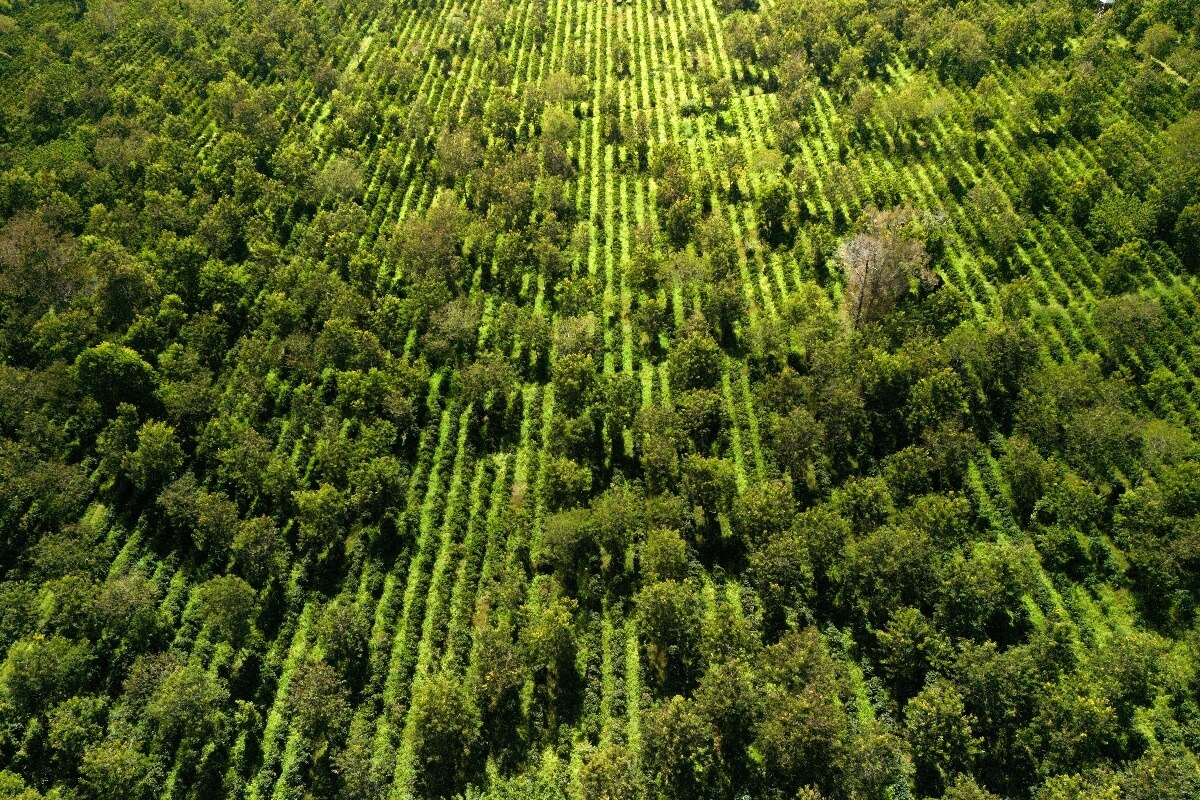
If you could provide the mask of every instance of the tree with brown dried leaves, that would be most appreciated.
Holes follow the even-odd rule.
[[[838,249],[838,258],[845,275],[844,302],[847,316],[855,328],[882,319],[909,288],[911,278],[916,277],[926,283],[935,277],[927,266],[930,259],[923,242],[914,236],[913,224],[917,214],[909,208],[882,210],[868,206],[860,232],[843,242]]]

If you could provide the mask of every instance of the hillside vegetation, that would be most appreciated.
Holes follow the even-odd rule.
[[[1200,6],[1195,0],[1120,0],[1102,16],[1092,2],[1057,0],[0,0],[0,800],[392,799],[462,797],[468,800],[994,800],[1200,798]]]

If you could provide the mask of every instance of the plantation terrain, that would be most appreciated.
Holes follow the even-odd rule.
[[[1120,0],[1106,13],[1081,0],[912,0],[462,0],[0,0],[0,799],[337,798],[960,800],[1200,797],[1200,6],[1193,0]]]

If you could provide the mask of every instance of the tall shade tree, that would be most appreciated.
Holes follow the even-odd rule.
[[[913,277],[929,283],[934,277],[927,267],[931,259],[923,242],[914,235],[915,212],[905,208],[880,210],[870,207],[866,212],[861,231],[842,243],[838,250],[838,256],[845,278],[844,300],[847,317],[855,329],[880,320],[890,312],[899,298],[908,291]]]

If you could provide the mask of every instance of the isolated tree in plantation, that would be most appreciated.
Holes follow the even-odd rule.
[[[788,623],[789,616],[805,610],[812,593],[813,579],[810,559],[804,540],[793,530],[769,538],[750,556],[749,569],[750,575],[763,603],[764,621],[769,633],[781,632]]]
[[[1200,265],[1200,187],[1200,118],[1200,111],[1193,112],[1169,128],[1166,135],[1166,141],[1162,149],[1160,178],[1162,191],[1162,207],[1167,227],[1174,229],[1186,266],[1194,272]]]
[[[980,743],[972,734],[973,718],[965,711],[963,698],[953,685],[943,679],[928,685],[905,706],[905,721],[910,741],[913,745],[917,788],[928,797],[938,794],[958,775],[968,773]]]
[[[298,537],[302,547],[323,557],[337,544],[343,534],[346,511],[346,500],[344,494],[328,484],[321,484],[317,489],[294,492],[294,499],[298,510],[299,532]]]
[[[243,580],[235,576],[222,576],[211,579],[200,586],[196,591],[195,614],[202,628],[214,639],[228,642],[235,648],[239,647],[253,628],[255,595],[253,589]]]
[[[778,246],[788,244],[795,228],[795,212],[793,208],[795,190],[790,181],[778,175],[768,178],[760,192],[757,211],[759,220],[759,233],[770,246]]]
[[[726,459],[696,455],[689,455],[681,465],[683,491],[693,508],[702,510],[704,515],[715,525],[718,514],[728,514],[737,490],[735,465]]]
[[[48,637],[38,634],[32,637],[22,639],[12,644],[0,672],[0,700],[3,704],[6,723],[23,726],[30,716],[44,711],[59,701],[67,699],[78,690],[87,677],[93,653],[87,641],[74,642],[60,635]]]
[[[909,290],[911,279],[918,278],[928,283],[934,277],[927,268],[930,258],[922,241],[917,238],[912,230],[916,215],[913,210],[902,208],[879,210],[870,206],[863,221],[861,231],[842,243],[838,250],[838,258],[845,276],[844,303],[846,315],[855,328],[880,320],[889,313],[899,298]]]
[[[520,644],[524,651],[528,667],[538,681],[544,682],[551,699],[567,678],[569,670],[573,669],[576,646],[570,622],[576,606],[573,600],[561,598],[557,580],[544,576],[540,576],[534,580],[530,591],[538,596],[538,609],[529,609],[526,623],[520,634]]]
[[[76,696],[58,705],[47,716],[47,741],[59,774],[72,775],[80,766],[85,750],[104,739],[109,702],[108,698],[91,696]]]
[[[361,194],[364,180],[362,170],[354,158],[341,155],[334,155],[314,180],[315,189],[323,200],[343,201],[352,199]]]
[[[878,670],[899,702],[904,703],[917,694],[925,684],[927,674],[932,670],[943,668],[952,653],[950,641],[916,608],[902,607],[895,611],[885,627],[876,631]]]
[[[429,797],[450,797],[462,785],[470,751],[482,724],[478,705],[464,681],[459,676],[438,672],[421,677],[416,683],[413,700],[413,709],[417,742],[416,755],[424,790]]]
[[[73,237],[60,234],[40,213],[22,213],[8,220],[0,229],[0,303],[8,320],[27,319],[32,322],[52,305],[61,304],[85,286],[88,278],[84,262],[75,255]]]
[[[635,760],[628,747],[618,743],[611,742],[600,746],[590,754],[581,771],[579,781],[583,800],[636,800],[644,796],[641,777]]]
[[[705,797],[714,759],[714,732],[697,708],[695,702],[676,695],[646,712],[643,718],[643,752],[649,786],[653,797],[686,800]]]
[[[642,635],[643,651],[652,684],[663,694],[668,695],[688,689],[695,679],[699,659],[700,619],[700,605],[692,582],[661,581],[644,588],[636,597],[637,616]]]
[[[547,460],[544,472],[544,479],[541,487],[544,499],[550,508],[556,510],[569,507],[584,501],[593,483],[593,474],[591,469],[569,458],[563,457],[552,457]]]
[[[161,753],[172,752],[178,748],[180,755],[191,761],[198,760],[204,748],[224,735],[228,722],[224,708],[229,698],[228,690],[221,681],[208,674],[196,665],[173,669],[164,677],[147,704],[139,724],[145,732],[153,750]]]
[[[141,490],[156,491],[174,478],[183,465],[184,455],[171,426],[162,423],[150,421],[143,425],[137,433],[138,447],[129,457],[129,468],[133,483]]]
[[[668,367],[673,390],[681,392],[692,389],[707,389],[715,387],[720,381],[720,374],[722,359],[721,350],[707,333],[696,330],[680,340],[672,349],[669,358]]]
[[[268,517],[259,516],[238,523],[232,543],[232,552],[233,562],[244,577],[256,586],[260,586],[273,576],[281,573],[286,566],[289,553],[286,539],[276,523]]]
[[[1013,208],[1010,199],[993,180],[987,180],[973,187],[967,195],[967,204],[977,219],[988,254],[998,262],[1007,262],[1015,253],[1024,225],[1023,221]]]
[[[110,342],[105,342],[81,353],[76,362],[76,367],[81,387],[92,396],[107,410],[114,409],[120,402],[129,402],[140,407],[150,401],[155,384],[153,369],[132,349]]]
[[[1200,271],[1200,203],[1193,202],[1184,208],[1180,213],[1175,223],[1174,232],[1177,252],[1187,269],[1194,274]]]
[[[81,787],[84,791],[84,796],[93,800],[147,800],[157,794],[153,760],[122,739],[109,739],[88,748],[83,755],[79,770]],[[17,797],[26,797],[21,793]]]
[[[794,407],[787,415],[775,414],[767,418],[767,438],[779,466],[788,472],[794,490],[800,498],[810,498],[816,493],[825,478],[827,459],[820,445],[825,436],[823,426],[804,407]]]
[[[560,356],[553,365],[552,372],[556,403],[561,403],[564,412],[571,416],[577,416],[591,403],[597,382],[595,365],[591,355],[573,353]]]
[[[647,583],[666,580],[680,581],[686,578],[688,564],[686,543],[677,531],[667,528],[656,527],[649,530],[644,541],[639,548],[640,570],[643,581]]]
[[[733,501],[731,520],[734,530],[749,547],[760,547],[786,530],[792,524],[796,509],[790,488],[783,482],[775,480],[755,483]]]

